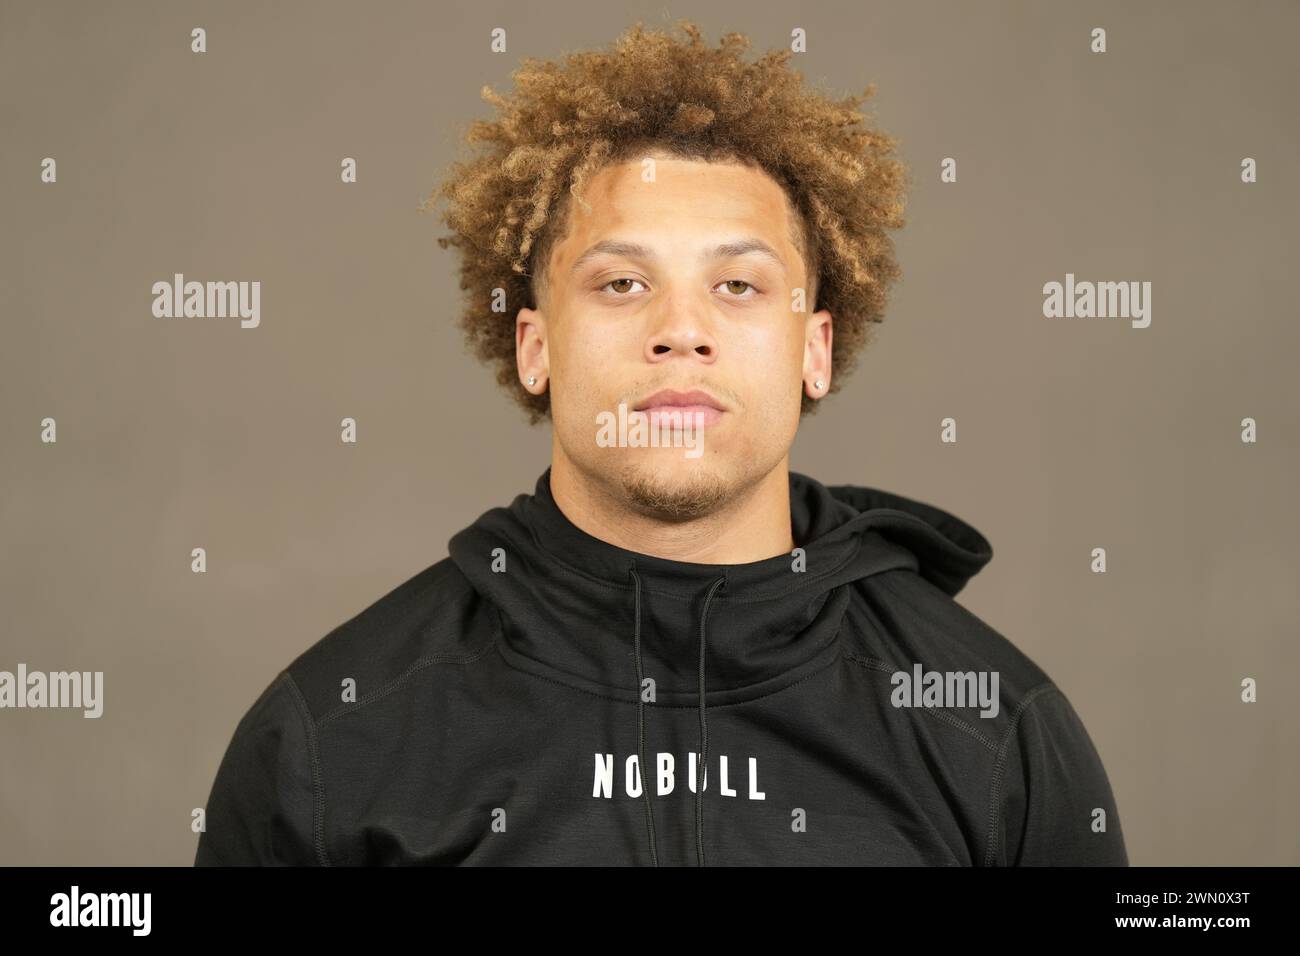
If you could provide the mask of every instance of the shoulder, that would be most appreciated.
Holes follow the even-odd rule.
[[[919,721],[918,710],[963,733],[956,736],[983,751],[987,782],[988,819],[984,863],[1126,864],[1127,858],[1113,794],[1099,754],[1072,702],[1050,676],[1020,648],[941,589],[908,568],[859,579],[848,609],[847,658],[890,685],[891,705],[883,710]],[[955,706],[945,696],[964,684],[977,692],[977,706]],[[938,675],[934,704],[915,688],[920,676],[930,690],[930,675]],[[984,692],[992,689],[997,712],[986,716]],[[901,708],[896,696],[906,697]]]
[[[302,695],[303,703],[313,720],[320,721],[331,714],[400,690],[430,668],[469,664],[485,655],[493,646],[498,626],[495,610],[484,602],[450,558],[445,558],[414,575],[335,628],[304,651],[284,670]],[[355,703],[344,703],[343,692],[351,679]]]
[[[1051,683],[1051,678],[1026,652],[943,590],[910,569],[901,568],[857,580],[848,613],[856,625],[851,631],[851,640],[856,652],[909,668],[918,663],[933,671],[997,671],[1001,688],[1017,702],[1042,685]]]
[[[1051,677],[1020,647],[914,570],[903,568],[872,575],[856,581],[846,613],[845,654],[851,662],[873,673],[895,709],[919,709],[960,726],[990,753],[997,754],[1017,727],[1024,711],[1043,695],[1050,697],[1059,693]]]

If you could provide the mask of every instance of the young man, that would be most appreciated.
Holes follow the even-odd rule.
[[[609,54],[581,54],[525,71],[513,101],[485,93],[505,114],[472,132],[489,152],[455,169],[442,189],[468,295],[467,335],[532,417],[553,421],[552,461],[532,492],[485,514],[451,539],[448,554],[307,649],[269,685],[237,727],[208,801],[197,864],[910,864],[943,865],[1127,864],[1121,827],[1103,765],[1070,702],[1037,665],[952,598],[993,556],[987,540],[964,521],[927,504],[867,487],[827,487],[788,468],[797,425],[849,370],[897,272],[886,229],[900,225],[905,172],[883,133],[858,127],[857,98],[834,104],[802,89],[784,54],[742,63],[743,38],[731,34],[710,51],[688,23],[685,42],[634,27]]]

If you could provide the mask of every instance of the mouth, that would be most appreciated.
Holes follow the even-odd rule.
[[[702,390],[680,391],[668,389],[658,391],[636,403],[632,410],[648,415],[651,427],[658,428],[665,424],[671,427],[705,427],[716,424],[726,411],[721,402],[709,393]]]

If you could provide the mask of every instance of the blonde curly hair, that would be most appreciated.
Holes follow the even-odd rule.
[[[909,171],[893,154],[897,140],[868,125],[857,107],[875,93],[875,86],[837,101],[803,88],[801,75],[787,66],[790,50],[776,50],[746,64],[740,56],[751,44],[740,32],[723,35],[717,49],[708,49],[691,20],[678,21],[684,40],[635,24],[606,51],[567,53],[560,63],[528,57],[514,74],[515,93],[504,98],[485,85],[480,95],[500,111],[495,121],[474,120],[464,134],[465,143],[485,148],[471,159],[454,161],[420,210],[425,211],[443,197],[449,202],[440,219],[453,231],[437,242],[460,250],[460,288],[468,293],[460,322],[470,350],[495,370],[498,382],[512,393],[534,424],[550,415],[549,392],[534,396],[517,381],[514,311],[492,311],[495,290],[504,290],[506,302],[537,308],[544,297],[549,251],[565,230],[569,203],[560,201],[566,191],[583,203],[580,188],[597,170],[653,147],[681,157],[742,162],[763,170],[786,190],[802,234],[795,238],[808,270],[810,312],[828,308],[833,318],[831,393],[839,388],[883,315],[890,287],[900,274],[887,228],[901,228]],[[800,414],[814,411],[818,403],[804,395]]]

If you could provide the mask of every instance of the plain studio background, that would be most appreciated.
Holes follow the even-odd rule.
[[[751,58],[806,29],[809,49],[794,61],[807,80],[841,96],[877,82],[872,109],[917,178],[897,247],[904,274],[879,337],[843,390],[801,428],[791,466],[824,482],[872,484],[948,508],[988,535],[996,557],[957,598],[1033,657],[1071,698],[1103,755],[1134,864],[1300,864],[1297,686],[1297,319],[1295,301],[1300,6],[1293,3],[685,3],[526,5],[138,3],[117,7],[8,1],[0,9],[0,310],[0,669],[104,671],[105,713],[96,721],[69,710],[0,710],[0,863],[189,865],[198,836],[190,829],[237,721],[282,666],[330,630],[445,554],[449,535],[531,487],[549,461],[549,429],[534,428],[462,348],[455,263],[435,215],[417,212],[470,119],[492,115],[479,88],[504,89],[521,58],[605,46],[638,18],[659,28],[690,16],[713,44],[729,29],[752,38]],[[196,281],[261,281],[261,327],[243,330],[236,319],[154,319],[151,284],[179,272]],[[1044,318],[1042,286],[1069,273],[1081,281],[1151,281],[1153,320]],[[359,183],[340,183],[342,158],[358,159]],[[1094,26],[1107,28],[1108,53],[1088,52]],[[189,52],[194,26],[207,28],[208,53]],[[489,32],[507,29],[508,53],[489,52]],[[342,418],[357,419],[358,444],[340,442]],[[957,419],[958,443],[940,443],[940,421]],[[39,181],[44,157],[57,159],[58,184]],[[958,160],[958,182],[939,182],[944,157]],[[1241,183],[1242,158],[1258,161],[1259,182]],[[207,548],[208,572],[190,571],[192,548]],[[1107,549],[1108,573],[1089,571],[1094,547]],[[39,441],[44,417],[57,419],[57,444]],[[1242,418],[1258,421],[1258,443],[1240,441]],[[1258,680],[1258,703],[1240,701],[1244,677]]]

